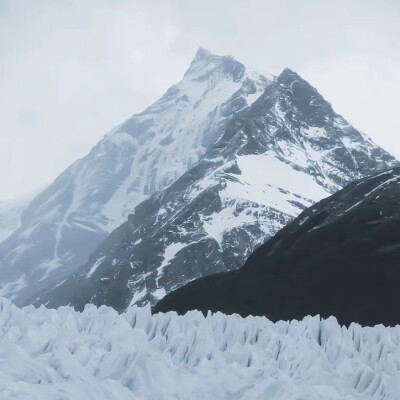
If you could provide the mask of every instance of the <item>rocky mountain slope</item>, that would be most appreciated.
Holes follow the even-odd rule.
[[[220,137],[234,115],[245,115],[251,105],[263,92],[269,83],[269,79],[250,71],[242,64],[229,56],[217,56],[200,48],[182,80],[170,88],[163,97],[143,112],[132,117],[106,135],[92,150],[88,155],[74,163],[37,197],[23,213],[21,225],[15,233],[0,245],[0,290],[3,295],[10,297],[18,304],[24,304],[41,289],[58,284],[84,262],[99,243],[114,229],[124,222],[133,208],[151,194],[168,186],[198,161],[199,157]]]
[[[292,70],[285,69],[266,89],[263,95],[254,102],[246,115],[235,117],[219,141],[207,151],[198,163],[174,183],[137,206],[127,222],[113,232],[91,256],[88,263],[67,280],[49,292],[42,293],[35,304],[45,303],[49,306],[71,304],[81,310],[86,303],[107,304],[121,311],[133,304],[154,303],[167,293],[198,277],[238,269],[253,251],[310,205],[336,191],[349,182],[378,170],[397,164],[396,160],[339,116],[317,91]]]
[[[264,315],[273,321],[299,319],[307,315],[320,315],[325,318],[333,314],[342,324],[357,322],[366,325],[384,324],[389,325],[400,324],[400,297],[398,289],[400,282],[400,167],[354,182],[339,192],[309,208],[250,256],[243,268],[229,273],[207,277],[191,283],[166,297],[157,304],[155,311],[175,310],[181,313],[197,308],[205,313],[209,310],[245,315]]]

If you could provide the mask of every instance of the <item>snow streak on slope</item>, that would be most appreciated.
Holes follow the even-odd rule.
[[[106,135],[85,158],[77,161],[56,179],[46,190],[41,193],[24,213],[20,229],[5,242],[0,245],[0,267],[2,292],[20,304],[32,301],[38,291],[61,281],[87,260],[88,255],[110,232],[124,221],[135,206],[151,194],[168,186],[194,164],[205,151],[219,138],[234,115],[244,115],[270,82],[267,78],[250,71],[230,56],[216,56],[200,48],[182,80],[170,88],[163,97],[143,112],[132,117]],[[26,288],[14,284],[25,274]]]
[[[205,317],[200,312],[191,312],[180,318],[174,313],[151,315],[149,308],[132,308],[120,315],[111,308],[87,306],[83,313],[74,312],[72,308],[64,307],[57,310],[30,307],[18,309],[7,300],[0,298],[0,398],[22,400],[63,399],[86,400],[148,399],[159,400],[202,400],[206,399],[221,400],[296,400],[300,399],[317,400],[361,399],[366,400],[394,400],[400,398],[400,327],[387,328],[382,325],[367,329],[353,323],[349,328],[340,327],[334,318],[324,320],[308,317],[301,321],[271,323],[267,318],[228,316],[219,313]]]

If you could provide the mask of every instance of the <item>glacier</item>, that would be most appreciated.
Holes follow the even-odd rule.
[[[381,325],[366,328],[354,323],[347,328],[339,325],[335,318],[306,317],[302,321],[280,322],[273,323],[264,317],[252,317],[242,318],[237,315],[209,314],[205,317],[200,312],[192,311],[181,317],[173,312],[152,315],[150,307],[132,307],[121,315],[110,307],[87,305],[82,312],[76,312],[69,306],[52,309],[28,307],[18,308],[7,299],[0,298],[0,399],[14,399],[46,400],[71,399],[77,400],[150,399],[154,400],[201,399],[266,399],[270,400],[355,399],[400,399],[400,326],[388,327]]]

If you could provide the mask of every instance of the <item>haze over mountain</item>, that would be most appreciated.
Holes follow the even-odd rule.
[[[265,315],[272,321],[300,319],[308,315],[319,315],[324,318],[334,315],[342,325],[354,322],[372,326],[377,324],[392,325],[400,324],[399,268],[400,254],[400,167],[351,183],[339,192],[307,209],[266,243],[254,252],[240,270],[204,278],[191,283],[167,296],[156,305],[155,312],[172,310],[182,313],[195,309],[203,311],[218,311],[228,314],[237,313],[243,316],[252,315]]]
[[[0,201],[0,241],[4,240],[12,234],[20,226],[22,213],[34,196],[25,196],[21,198]]]
[[[371,173],[398,164],[394,158],[353,127],[332,109],[331,105],[310,85],[291,69],[287,69],[265,85],[265,92],[249,107],[245,104],[245,112],[235,115],[218,141],[207,150],[198,163],[171,185],[138,205],[127,221],[110,235],[90,257],[89,261],[70,278],[50,291],[43,291],[33,303],[54,306],[70,303],[80,310],[88,303],[111,305],[120,311],[133,304],[143,305],[148,302],[153,304],[167,293],[198,277],[239,268],[253,251],[313,203],[335,192],[350,182]]]

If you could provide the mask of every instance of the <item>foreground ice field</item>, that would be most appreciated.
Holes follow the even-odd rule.
[[[306,318],[302,321],[272,323],[265,318],[257,317],[242,318],[217,314],[204,318],[198,311],[179,318],[175,313],[151,315],[149,308],[134,308],[119,316],[113,309],[88,307],[81,314],[67,307],[56,310],[29,307],[18,309],[5,299],[0,299],[0,399],[58,400],[167,399],[247,399],[297,399],[400,399],[400,327],[388,328],[381,326],[366,329],[354,324],[347,329],[340,327],[334,318],[320,321],[318,317]]]

